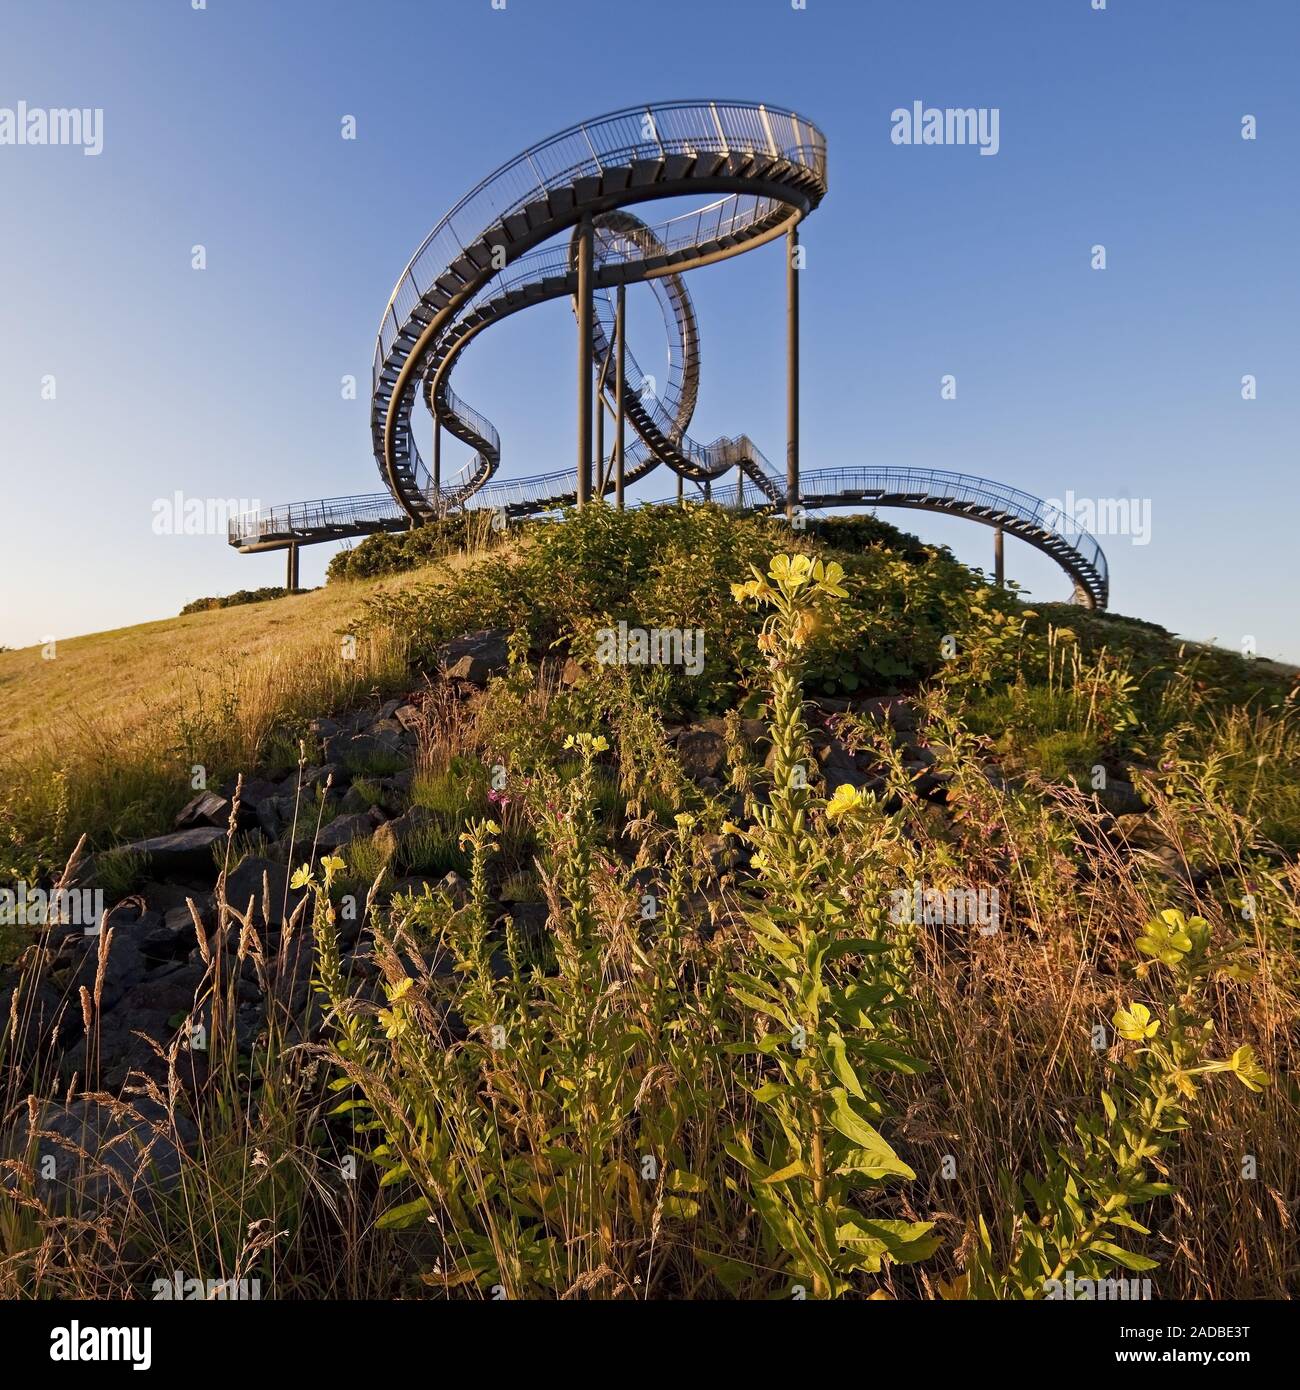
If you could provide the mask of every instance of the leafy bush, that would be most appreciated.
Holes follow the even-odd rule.
[[[262,937],[217,891],[217,933],[199,938],[211,1066],[204,1086],[181,1083],[179,1043],[170,1048],[161,1125],[183,1155],[180,1187],[147,1212],[113,1201],[78,1221],[49,1209],[29,1157],[4,1167],[13,1202],[0,1208],[0,1296],[68,1297],[138,1292],[147,1274],[185,1264],[262,1270],[277,1296],[683,1298],[1044,1298],[1058,1281],[1159,1273],[1160,1297],[1283,1297],[1297,1266],[1289,1160],[1300,1144],[1293,1021],[1300,1012],[1300,741],[1285,681],[1230,654],[1184,648],[1149,625],[1055,608],[1030,610],[935,552],[849,526],[791,534],[779,521],[697,507],[621,515],[596,506],[373,608],[373,622],[396,621],[426,661],[444,638],[493,624],[512,632],[510,669],[479,692],[434,683],[409,801],[424,812],[293,875],[312,888],[284,930]],[[593,632],[616,619],[706,628],[709,658],[701,678],[594,663]],[[666,714],[721,707],[722,773],[693,780],[663,726]],[[175,757],[209,748],[247,703],[232,685],[178,722]],[[1095,762],[1132,780],[1149,810],[1103,813],[1084,775]],[[310,941],[322,1011],[305,1037],[286,974]],[[5,1067],[7,1112],[31,1096],[66,1094],[66,1078],[37,1075],[19,1061]],[[469,885],[388,897],[383,882],[450,869]],[[996,897],[992,923],[929,909],[980,892]],[[901,688],[892,725],[878,706],[808,697]],[[6,862],[34,843],[6,801],[0,812]],[[279,713],[254,745],[282,759],[297,725]],[[241,1000],[255,977],[267,1002],[266,1024],[251,1041]],[[63,838],[69,813],[55,786],[47,834]],[[59,952],[34,951],[23,970],[57,969]],[[331,689],[360,704],[372,680]],[[581,668],[560,682],[555,657],[572,654]],[[365,1156],[354,1182],[340,1183],[340,1166]]]
[[[240,590],[223,597],[207,597],[194,600],[186,604],[180,611],[180,616],[253,603],[257,603],[289,596],[291,591],[284,587],[268,586],[252,590]],[[296,589],[294,593],[311,592]]]
[[[936,671],[943,660],[943,636],[971,632],[985,614],[1014,614],[1015,596],[994,591],[944,553],[911,545],[903,537],[891,548],[885,524],[825,531],[855,541],[861,533],[873,539],[867,551],[829,549],[814,533],[792,535],[781,519],[760,515],[735,516],[708,504],[620,511],[596,504],[565,519],[530,527],[527,545],[487,557],[469,569],[373,598],[367,608],[370,625],[395,628],[410,645],[416,660],[431,664],[442,642],[471,629],[492,626],[522,633],[535,652],[565,650],[590,666],[598,662],[598,633],[624,622],[631,628],[704,632],[704,668],[697,677],[666,667],[644,673],[639,684],[662,686],[657,701],[666,711],[725,709],[760,682],[755,623],[750,615],[718,605],[719,587],[745,578],[751,557],[781,543],[836,561],[844,570],[850,599],[825,619],[826,626],[808,646],[808,685],[824,692],[894,690]]]

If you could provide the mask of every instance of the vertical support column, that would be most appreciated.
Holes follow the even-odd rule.
[[[296,592],[299,587],[299,556],[297,543],[291,543],[287,550],[287,564],[286,587],[289,592]]]
[[[792,520],[795,508],[799,503],[799,287],[796,265],[798,248],[797,224],[791,227],[787,235],[787,482],[786,508],[787,518]]]
[[[442,512],[441,487],[441,462],[440,458],[441,430],[440,423],[435,412],[433,434],[432,475],[432,480],[434,493],[435,515],[441,518]]]
[[[995,583],[998,588],[1004,588],[1004,534],[1002,526],[995,527],[994,548]]]
[[[592,283],[593,231],[591,216],[583,216],[578,231],[578,291],[577,295],[578,333],[578,423],[576,502],[580,509],[590,501],[592,458],[592,392],[593,378],[592,343],[593,287]]]
[[[676,473],[676,500],[679,505],[683,502],[684,494],[684,483],[682,473]]]
[[[738,463],[737,471],[736,506],[738,510],[744,508],[744,474],[743,469]]]
[[[605,405],[603,391],[605,373],[602,369],[598,374],[595,391],[594,453],[595,463],[595,491],[597,496],[603,497],[606,478],[605,468],[604,427]]]
[[[615,496],[617,509],[623,511],[625,506],[624,490],[625,484],[625,422],[624,413],[626,285],[620,284],[617,290],[615,331],[616,343],[616,427],[615,450]]]
[[[703,486],[704,500],[707,504],[712,501],[711,484],[711,480],[706,478]]]

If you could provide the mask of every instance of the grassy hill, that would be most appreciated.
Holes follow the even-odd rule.
[[[400,687],[410,675],[401,650],[382,631],[369,634],[345,661],[343,642],[378,589],[400,594],[416,578],[405,575],[378,580],[338,581],[315,592],[203,612],[60,641],[49,661],[38,646],[0,653],[0,878],[49,872],[83,832],[99,847],[162,831],[193,792],[193,767],[203,764],[211,782],[264,763],[291,765],[297,760],[296,735],[315,716]],[[442,572],[453,573],[466,562],[463,556],[440,560]]]
[[[1186,643],[1142,621],[1023,600],[879,522],[848,520],[792,534],[780,521],[699,507],[618,513],[600,508],[453,556],[428,536],[358,547],[322,591],[73,640],[48,663],[34,650],[0,655],[0,877],[49,880],[82,832],[97,851],[169,828],[200,767],[218,792],[243,773],[247,806],[218,799],[197,854],[168,847],[115,877],[108,933],[42,936],[0,980],[7,1114],[49,1108],[44,1137],[18,1127],[20,1206],[0,1224],[0,1295],[139,1295],[175,1268],[212,1278],[256,1270],[274,1297],[631,1297],[1056,1298],[1065,1279],[1150,1278],[1159,1297],[1281,1297],[1298,1269],[1293,1156],[1300,1139],[1294,1020],[1300,1010],[1300,739],[1292,672]],[[95,1188],[106,1109],[167,1159],[167,1177]],[[63,1187],[42,1187],[34,1158],[53,1132],[78,1157]],[[651,635],[664,661],[637,662],[634,633]]]

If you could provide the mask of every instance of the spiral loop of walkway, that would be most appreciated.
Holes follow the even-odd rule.
[[[621,400],[606,372],[599,388],[636,435],[626,453],[624,482],[635,482],[661,463],[703,490],[732,469],[755,485],[752,501],[786,507],[786,483],[745,435],[698,444],[687,432],[698,389],[699,333],[682,273],[781,238],[820,203],[826,192],[826,143],[819,129],[792,111],[744,102],[679,102],[626,109],[573,127],[527,150],[482,181],[437,224],[402,272],[382,316],[374,354],[371,422],[373,449],[387,493],[296,504],[238,518],[230,527],[230,544],[249,552],[406,528],[454,508],[489,507],[517,516],[556,510],[576,501],[575,474],[571,469],[509,482],[496,481],[502,442],[492,422],[453,391],[449,380],[462,353],[481,331],[533,303],[569,296],[579,304],[579,234],[590,228],[593,250],[590,340],[594,368],[607,367],[614,342],[612,289],[637,282],[650,284],[663,312],[671,357],[667,379],[654,388],[628,353]],[[1109,598],[1106,561],[1095,539],[1027,493],[971,476],[926,469],[857,467],[804,472],[795,495],[803,507],[901,506],[965,516],[1017,536],[1054,558],[1072,578],[1080,602],[1103,608]],[[421,397],[437,425],[475,452],[460,476],[436,482],[415,440],[413,408]],[[708,194],[707,204],[653,225],[627,211],[629,205]],[[612,468],[597,460],[596,493],[613,489]]]

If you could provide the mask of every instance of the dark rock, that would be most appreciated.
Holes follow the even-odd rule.
[[[392,895],[412,895],[419,897],[432,894],[437,888],[437,881],[423,876],[411,875],[397,880],[392,887]]]
[[[316,839],[317,851],[322,854],[332,853],[343,848],[355,839],[369,836],[375,830],[375,823],[368,814],[352,814],[338,816],[322,828]]]
[[[16,1078],[21,1067],[40,1064],[81,1027],[80,1002],[67,997],[47,980],[14,969],[0,978],[0,1026],[4,1029],[6,1070]]]
[[[129,988],[142,981],[150,965],[142,949],[141,936],[132,931],[130,925],[118,928],[111,925],[83,956],[71,979],[70,992],[75,999],[84,986],[93,998],[99,981],[101,1015],[112,1011]],[[105,958],[102,981],[100,977],[101,956]]]
[[[413,833],[423,827],[436,824],[437,816],[424,806],[411,806],[407,811],[377,828],[375,832],[377,843],[390,855],[395,854],[400,845]]]
[[[860,770],[851,757],[829,758],[822,768],[826,785],[827,795],[832,795],[839,786],[847,784],[857,790],[865,790],[878,791],[884,784],[883,778]]]
[[[39,1109],[34,1126],[26,1107],[6,1145],[11,1153],[33,1160],[43,1196],[49,1204],[87,1218],[128,1201],[150,1209],[156,1195],[170,1191],[179,1177],[183,1149],[194,1143],[197,1134],[189,1121],[179,1114],[172,1120],[153,1102],[111,1108],[88,1097],[65,1104],[50,1102]],[[41,1159],[53,1158],[54,1176],[45,1178]]]
[[[679,757],[688,776],[696,780],[706,777],[717,777],[723,766],[725,747],[722,735],[716,731],[702,728],[685,730],[678,738],[676,747]]]
[[[708,857],[714,870],[717,875],[733,871],[747,863],[750,857],[742,841],[731,835],[707,834],[700,839],[700,847]]]
[[[951,780],[951,774],[947,772],[935,772],[929,764],[914,762],[904,764],[904,769],[911,779],[914,791],[925,800],[941,803],[947,802],[947,785]]]
[[[1103,807],[1115,817],[1121,817],[1143,814],[1150,809],[1131,783],[1118,778],[1108,778],[1105,787],[1095,790],[1094,794]]]
[[[139,937],[139,945],[148,965],[152,966],[186,959],[196,945],[197,935],[193,919],[187,906],[168,910],[161,924]],[[205,927],[210,931],[212,922],[205,922]],[[209,916],[215,916],[214,909],[209,912]]]
[[[508,634],[502,629],[491,629],[463,635],[449,643],[440,654],[440,664],[445,678],[484,686],[489,677],[502,673],[508,669]]]
[[[854,708],[865,718],[882,725],[888,725],[901,731],[910,731],[917,727],[917,718],[915,709],[904,696],[874,697],[862,701]]]
[[[63,1074],[68,1077],[75,1073],[83,1078],[93,1074],[101,1091],[119,1091],[133,1074],[139,1074],[163,1083],[168,1072],[164,1054],[177,1033],[173,1014],[120,1006],[104,1012],[97,1022],[90,1040],[83,1034],[66,1053],[61,1064]]]
[[[454,871],[449,871],[436,885],[436,890],[447,894],[456,906],[462,906],[469,901],[469,886],[463,877]]]
[[[255,927],[279,927],[292,912],[308,890],[287,888],[290,872],[286,865],[262,857],[250,856],[242,861],[226,881],[226,900],[242,914],[247,909],[250,897],[254,900],[253,923]]]
[[[270,838],[277,838],[292,820],[292,801],[288,798],[283,798],[277,795],[263,798],[257,802],[254,808],[259,828]],[[281,806],[284,801],[291,802],[286,809]]]
[[[332,759],[341,761],[351,768],[364,767],[370,760],[389,759],[400,753],[402,741],[402,730],[373,733],[341,734],[327,742],[326,749],[327,755]]]
[[[224,828],[229,822],[231,810],[231,802],[226,798],[204,790],[197,795],[179,812],[174,823],[178,829],[185,829],[200,826],[220,826]]]
[[[148,870],[153,876],[164,879],[200,878],[209,881],[217,875],[212,847],[225,838],[226,830],[215,826],[189,829],[138,841],[122,848],[127,851],[147,858]]]
[[[419,707],[412,704],[401,704],[394,710],[393,717],[408,733],[417,734],[425,727],[426,722],[425,717]]]
[[[986,779],[995,789],[1008,794],[1015,792],[1021,785],[1017,780],[1008,778],[997,765],[990,764],[982,767],[981,771]]]
[[[130,1013],[152,1012],[173,1016],[179,1013],[188,1014],[192,1011],[196,993],[206,976],[207,970],[201,963],[191,964],[177,963],[154,972],[145,980],[131,987],[122,997],[119,1008]]]
[[[286,787],[291,791],[296,782],[296,773],[282,783],[271,781],[261,777],[245,778],[239,788],[241,809],[253,807],[259,801],[269,796],[280,794]],[[234,788],[229,795],[233,797]]]
[[[512,927],[524,944],[531,950],[535,950],[542,942],[546,936],[549,911],[547,904],[540,902],[521,902],[511,904],[509,914]]]
[[[374,959],[373,954],[368,948],[358,947],[355,951],[345,956],[342,961],[343,974],[349,981],[358,983],[379,978],[381,971]]]
[[[312,720],[308,727],[309,732],[315,740],[322,741],[331,738],[341,732],[343,726],[336,720],[331,718],[324,717]]]
[[[140,892],[149,910],[159,913],[163,917],[177,908],[186,909],[187,900],[193,898],[201,913],[211,911],[212,901],[211,894],[195,891],[178,884],[151,884],[144,885]]]

